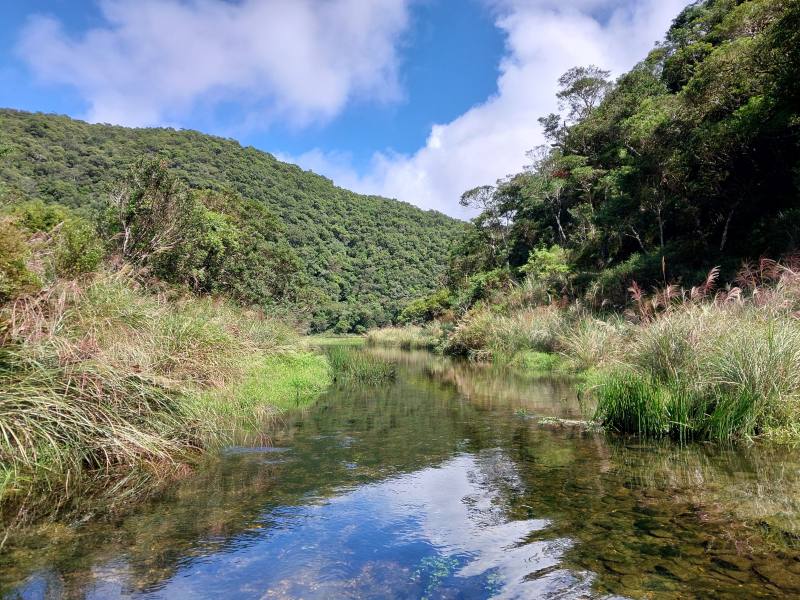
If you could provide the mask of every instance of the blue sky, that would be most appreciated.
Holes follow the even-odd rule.
[[[557,76],[572,65],[595,63],[619,73],[633,65],[661,36],[686,0],[234,0],[29,0],[4,6],[0,27],[0,106],[65,114],[86,120],[138,126],[169,125],[232,137],[329,176],[340,185],[367,193],[378,193],[459,216],[467,216],[457,204],[462,190],[493,181],[524,166],[525,151],[542,142],[536,118],[557,108],[554,97]]]

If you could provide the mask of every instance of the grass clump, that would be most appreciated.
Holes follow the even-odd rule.
[[[314,400],[330,385],[332,378],[330,365],[324,356],[301,350],[295,350],[273,355],[254,354],[246,361],[243,375],[238,382],[223,389],[204,390],[189,397],[185,404],[185,413],[205,429],[205,439],[213,439],[218,444],[238,442],[260,429],[282,412],[305,406]]]
[[[551,353],[539,352],[531,350],[517,352],[506,364],[513,368],[531,372],[536,372],[549,373],[564,369],[564,358],[559,355]]]
[[[441,326],[437,324],[433,324],[426,326],[417,326],[413,325],[402,327],[388,327],[370,331],[367,335],[367,345],[398,347],[405,350],[434,350],[440,345],[443,334]]]
[[[717,440],[750,439],[761,436],[787,441],[800,439],[795,433],[800,419],[800,321],[797,314],[800,277],[787,270],[776,287],[755,287],[747,298],[736,293],[735,300],[698,303],[682,302],[642,322],[634,329],[621,357],[619,369],[607,375],[597,388],[598,418],[616,430],[644,434],[669,433],[673,435]]]
[[[20,296],[0,309],[0,508],[19,504],[32,494],[53,492],[67,498],[101,479],[120,477],[133,469],[160,473],[182,463],[201,450],[231,438],[228,434],[238,422],[260,423],[266,415],[304,401],[320,392],[331,380],[324,357],[289,351],[298,347],[298,339],[289,327],[255,311],[243,310],[219,299],[190,297],[172,298],[144,291],[123,274],[100,274],[84,282],[59,280],[37,295]]]
[[[356,382],[366,384],[377,384],[392,380],[396,377],[396,365],[362,350],[345,347],[330,347],[327,354],[335,379],[347,382]]]
[[[558,350],[558,342],[560,334],[571,316],[555,307],[543,307],[527,308],[510,312],[496,311],[482,306],[469,311],[462,321],[455,328],[443,347],[447,354],[489,359],[500,356],[509,356],[525,350],[534,350],[540,352],[554,352]]]

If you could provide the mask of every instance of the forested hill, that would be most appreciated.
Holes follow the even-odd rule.
[[[275,159],[272,155],[230,140],[190,131],[158,128],[136,129],[105,125],[93,125],[61,116],[28,113],[14,110],[0,110],[0,147],[7,150],[0,164],[0,180],[7,189],[25,197],[56,202],[75,208],[97,208],[103,205],[104,196],[125,174],[131,164],[144,155],[163,156],[173,172],[193,189],[230,190],[264,205],[283,222],[285,238],[300,258],[314,292],[312,328],[319,330],[335,328],[343,332],[385,324],[408,299],[433,291],[446,263],[449,246],[462,229],[461,223],[438,212],[421,210],[409,204],[374,196],[362,196],[335,186],[328,179]]]
[[[799,0],[704,0],[693,3],[678,15],[666,36],[637,66],[614,82],[601,67],[574,67],[559,80],[562,112],[540,118],[549,144],[533,151],[530,168],[502,182],[466,192],[462,201],[485,209],[455,259],[450,280],[461,281],[477,272],[540,272],[543,253],[563,261],[562,270],[569,274],[565,294],[586,294],[591,301],[624,304],[631,279],[648,287],[670,281],[692,285],[715,265],[722,266],[722,280],[728,280],[744,261],[793,253],[800,247],[800,6]]]

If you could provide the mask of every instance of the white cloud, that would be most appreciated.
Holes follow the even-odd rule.
[[[397,74],[399,41],[410,24],[408,0],[99,0],[105,24],[73,39],[54,18],[40,16],[30,19],[17,50],[43,81],[74,85],[91,104],[88,120],[137,125],[177,122],[194,108],[232,100],[244,107],[248,124],[264,125],[277,118],[298,126],[335,117],[353,98],[392,101],[401,95]],[[457,204],[462,191],[491,182],[524,167],[526,151],[544,142],[537,118],[556,110],[556,79],[571,66],[595,64],[620,74],[644,57],[689,0],[483,0],[506,38],[506,48],[499,67],[496,93],[449,123],[433,125],[425,145],[412,154],[377,152],[366,170],[354,168],[348,154],[313,151],[286,158],[330,177],[338,184],[361,192],[380,194],[463,217],[471,215]]]
[[[357,190],[399,198],[426,208],[434,208],[453,215],[465,217],[471,214],[457,205],[463,191],[518,171],[524,166],[526,151],[542,143],[543,138],[537,118],[557,110],[555,95],[558,77],[572,66],[594,64],[611,70],[617,76],[647,55],[656,40],[662,39],[673,18],[688,4],[686,0],[486,0],[496,16],[496,26],[506,34],[506,52],[501,62],[496,94],[449,123],[434,126],[424,147],[410,155],[375,154],[370,171],[360,177],[338,156],[329,157],[317,151],[295,158],[302,164]]]
[[[131,125],[159,124],[183,116],[198,103],[236,101],[264,119],[288,119],[292,124],[303,125],[335,116],[353,96],[388,101],[398,98],[396,43],[408,25],[408,0],[244,0],[234,3],[224,0],[99,0],[105,25],[76,38],[70,37],[56,19],[42,15],[31,18],[21,35],[17,51],[43,81],[73,85],[90,102],[89,120]]]

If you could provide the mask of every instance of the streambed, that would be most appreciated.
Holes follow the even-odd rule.
[[[724,448],[708,444],[683,446],[616,438],[554,420],[580,420],[592,407],[582,406],[571,382],[562,379],[534,378],[415,352],[365,349],[399,365],[395,382],[364,386],[338,384],[306,412],[291,415],[268,447],[229,449],[157,498],[118,518],[47,526],[0,556],[0,589],[5,598],[615,598],[755,598],[800,596],[800,461],[792,451],[766,448]]]

